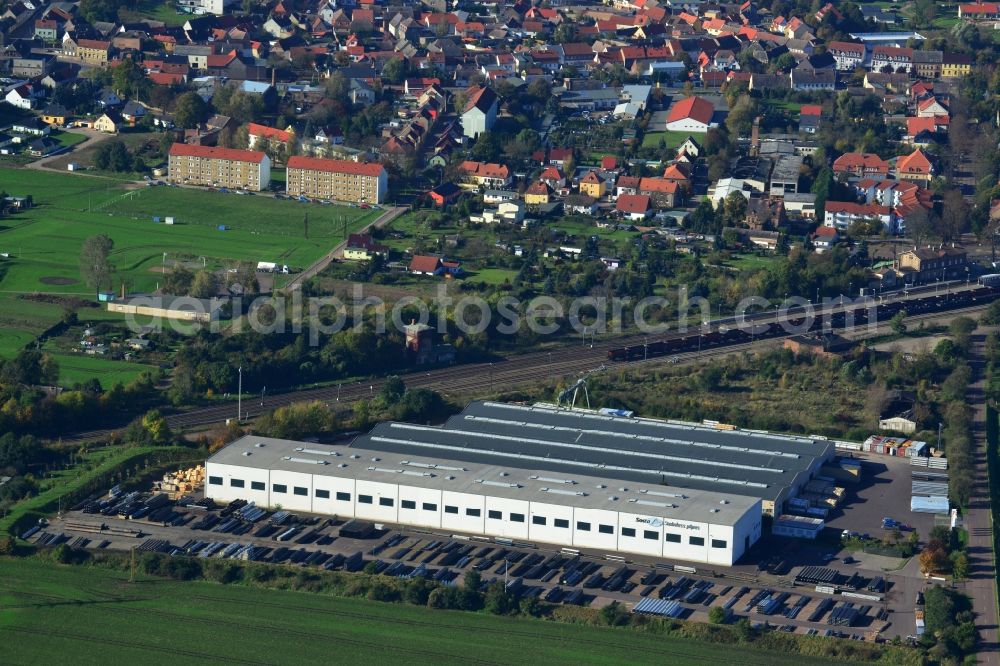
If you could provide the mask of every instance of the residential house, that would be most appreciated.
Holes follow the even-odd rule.
[[[439,275],[443,273],[442,260],[440,256],[432,255],[414,255],[411,260],[409,267],[410,274],[419,275],[424,275],[428,276]]]
[[[647,219],[653,212],[652,202],[649,196],[640,194],[635,195],[631,194],[624,194],[618,197],[616,204],[616,210],[622,215],[633,221],[641,221]]]
[[[850,177],[882,179],[886,178],[889,172],[889,163],[874,154],[851,152],[842,155],[833,162],[832,169],[835,175],[845,175]]]
[[[462,190],[454,183],[448,182],[439,185],[428,192],[428,195],[436,206],[441,207],[453,203],[461,196]]]
[[[562,190],[566,185],[567,181],[565,175],[561,172],[559,167],[555,166],[549,166],[543,169],[538,179],[545,183],[554,191]]]
[[[941,51],[933,50],[914,50],[912,55],[913,71],[918,78],[925,79],[935,79],[940,77],[942,72],[943,54]]]
[[[377,242],[372,238],[370,234],[350,234],[344,252],[344,259],[354,261],[371,261],[378,256],[386,256],[389,251],[388,247]]]
[[[803,104],[800,109],[799,131],[804,133],[811,134],[815,134],[818,130],[820,126],[822,117],[822,109],[821,105]]]
[[[36,99],[36,94],[31,84],[23,84],[10,89],[4,98],[7,103],[20,109],[29,110],[35,107]]]
[[[571,194],[564,198],[564,210],[569,213],[583,214],[593,216],[596,212],[598,207],[596,198],[585,194]]]
[[[126,102],[121,111],[121,117],[133,127],[147,115],[147,109],[137,101],[131,100]]]
[[[79,39],[75,40],[67,33],[63,40],[62,47],[63,55],[67,57],[77,59],[88,65],[102,67],[107,66],[110,59],[112,46],[110,41],[90,39]]]
[[[117,134],[122,126],[124,121],[120,113],[115,110],[109,109],[100,115],[93,123],[93,128],[98,131],[109,134]]]
[[[910,154],[897,159],[895,172],[898,179],[918,182],[927,184],[933,179],[933,165],[925,153],[919,147]]]
[[[490,189],[503,189],[509,187],[512,183],[512,177],[508,165],[473,161],[463,161],[459,168],[465,182],[471,186]]]
[[[284,149],[286,155],[292,150],[290,150],[295,144],[295,131],[291,126],[283,130],[255,123],[247,123],[248,147],[249,150],[253,150],[264,143],[273,149],[280,147]]]
[[[48,18],[43,19],[37,19],[34,24],[34,37],[50,44],[58,42],[59,34],[59,22],[54,19]]]
[[[937,98],[933,96],[929,96],[917,102],[917,117],[932,117],[940,115],[950,115],[949,109]]]
[[[819,253],[823,253],[833,248],[840,240],[840,236],[838,231],[835,227],[822,226],[816,229],[811,238],[815,252]]]
[[[51,126],[60,127],[65,126],[70,115],[69,111],[64,106],[54,103],[46,107],[42,112],[42,121]]]
[[[941,75],[942,78],[959,78],[967,76],[971,73],[972,65],[972,59],[969,55],[963,54],[945,53],[942,60]]]
[[[657,208],[672,208],[678,205],[679,195],[679,185],[675,182],[664,178],[650,177],[642,177],[638,189],[640,195],[648,195],[651,199]]]
[[[495,124],[499,108],[499,99],[495,92],[489,87],[476,87],[467,91],[467,100],[461,116],[464,136],[474,139],[483,133],[492,129]]]
[[[549,203],[553,193],[551,187],[545,182],[541,180],[537,180],[529,186],[525,192],[524,199],[528,205],[540,205]]]
[[[579,186],[580,193],[586,196],[596,199],[602,198],[608,192],[608,184],[606,180],[600,176],[596,170],[590,170],[584,177],[580,179]]]

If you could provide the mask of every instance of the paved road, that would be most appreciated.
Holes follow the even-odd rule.
[[[986,335],[992,329],[978,328],[972,336],[970,350],[970,362],[973,372],[973,382],[968,388],[967,401],[974,411],[972,428],[976,453],[972,458],[977,461],[972,495],[968,512],[963,519],[969,534],[969,543],[968,547],[970,580],[964,591],[972,597],[980,639],[978,663],[993,666],[1000,664],[1000,643],[998,639],[998,628],[995,560],[992,541],[992,528],[986,449],[984,376],[985,364],[984,346]]]
[[[287,293],[301,288],[302,284],[325,269],[333,260],[342,256],[347,243],[346,239],[333,248],[325,255],[288,282],[284,288]],[[373,228],[380,228],[406,211],[408,207],[394,207],[388,209],[357,233],[364,233]]]
[[[112,138],[116,135],[109,134],[86,128],[75,128],[65,132],[69,133],[85,135],[86,140],[70,148],[29,163],[25,167],[29,169],[48,169],[48,164],[56,160],[64,158],[68,155],[82,148],[87,148]],[[92,175],[83,173],[77,175]]]

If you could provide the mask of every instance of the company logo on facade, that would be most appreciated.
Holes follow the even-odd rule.
[[[654,527],[661,527],[664,525],[664,521],[659,518],[653,518],[637,517],[635,522],[647,524]]]
[[[672,527],[688,530],[696,530],[700,531],[701,527],[696,524],[685,524],[671,521],[669,522],[662,522],[662,525]]]

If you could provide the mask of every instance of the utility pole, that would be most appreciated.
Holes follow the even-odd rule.
[[[242,395],[242,366],[240,365],[238,369],[238,408],[237,423],[240,423],[242,419],[241,401]]]
[[[307,239],[309,238],[309,224],[308,213],[305,213],[304,218],[304,238]]]
[[[135,583],[136,571],[135,545],[130,548],[131,559],[130,557],[130,574],[129,583]]]

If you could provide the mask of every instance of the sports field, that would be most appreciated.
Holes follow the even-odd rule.
[[[269,261],[304,269],[342,240],[345,234],[354,232],[377,216],[380,212],[340,206],[307,204],[261,196],[246,196],[163,186],[151,187],[104,178],[39,170],[0,168],[0,189],[13,196],[33,196],[35,207],[0,220],[0,252],[9,256],[0,258],[0,353],[6,356],[59,319],[62,309],[58,304],[25,303],[22,294],[43,293],[95,297],[79,276],[79,252],[87,237],[102,233],[109,235],[116,244],[111,259],[116,271],[115,282],[133,293],[155,290],[163,272],[179,261],[191,267],[227,268],[239,261]],[[153,223],[153,217],[175,217],[176,224]],[[305,219],[308,213],[308,238]]]
[[[0,559],[0,639],[6,663],[64,663],[70,654],[74,664],[232,664],[366,663],[379,664],[730,664],[771,666],[829,664],[834,662],[723,645],[708,645],[643,632],[438,610],[311,594],[144,578],[130,585],[125,574],[96,568],[61,566],[38,560]]]

